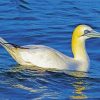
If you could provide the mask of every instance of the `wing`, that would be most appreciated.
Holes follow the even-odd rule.
[[[20,49],[19,52],[21,56],[24,61],[32,63],[32,64],[40,67],[51,68],[64,69],[69,66],[70,62],[71,63],[75,61],[71,58],[67,56],[66,56],[60,52],[52,48],[46,46],[40,45],[26,45],[28,46],[23,46],[23,48],[29,48],[27,49]]]

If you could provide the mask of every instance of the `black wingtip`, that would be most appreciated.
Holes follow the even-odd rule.
[[[5,44],[9,44],[16,48],[25,49],[30,49],[28,48],[22,47],[18,45],[11,43],[3,43]]]

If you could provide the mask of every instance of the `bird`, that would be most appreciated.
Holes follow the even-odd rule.
[[[84,72],[88,72],[90,64],[90,60],[85,47],[85,42],[87,39],[94,38],[100,38],[100,34],[97,33],[100,33],[95,31],[88,25],[82,24],[77,26],[76,26],[74,30],[73,29],[72,37],[72,41],[71,45],[72,49],[73,57],[70,57],[57,50],[47,46],[43,45],[29,45],[21,46],[11,43],[7,42],[6,40],[1,37],[0,38],[0,43],[8,52],[17,63],[23,66],[34,66],[46,69],[50,69],[65,70],[80,71]]]

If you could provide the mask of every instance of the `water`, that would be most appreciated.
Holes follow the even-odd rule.
[[[10,42],[10,43],[14,43],[19,45],[34,44],[40,44],[49,46],[54,48],[60,51],[69,56],[73,56],[71,52],[71,38],[72,32],[76,25],[81,24],[88,24],[93,27],[96,31],[100,31],[100,24],[99,26],[100,20],[100,1],[98,0],[93,1],[89,0],[1,0],[0,3],[0,36],[4,38]],[[82,77],[76,77],[70,74],[72,74],[80,76],[84,74],[84,73],[77,72],[73,72],[69,74],[67,74],[70,72],[59,72],[45,71],[42,69],[38,69],[22,68],[24,67],[18,65],[0,45],[0,100],[82,100],[80,99],[87,100],[99,100],[100,98],[100,72],[99,74],[100,66],[100,56],[99,58],[100,52],[100,39],[91,39],[86,42],[86,44],[87,50],[91,60],[91,65],[89,71],[86,76]]]

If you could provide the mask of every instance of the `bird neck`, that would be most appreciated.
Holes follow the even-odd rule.
[[[84,39],[81,37],[77,39],[77,37],[73,37],[75,38],[72,38],[72,50],[74,57],[74,59],[84,62],[87,62],[87,64],[89,59],[85,48],[85,39]]]

